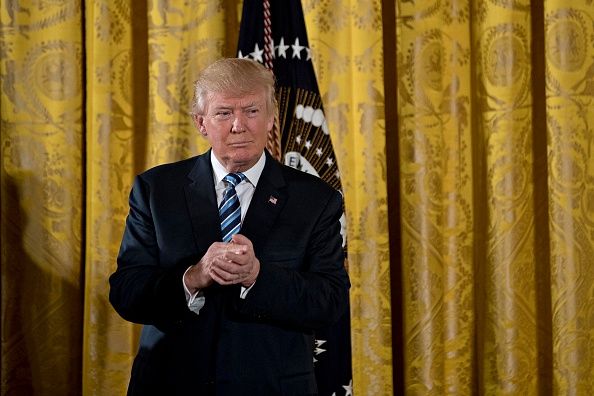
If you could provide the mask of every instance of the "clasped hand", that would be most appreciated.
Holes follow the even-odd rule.
[[[258,275],[260,267],[259,261],[255,256],[251,241],[246,237],[240,234],[235,234],[230,242],[216,242],[211,245],[200,261],[189,269],[186,273],[185,281],[187,286],[190,290],[195,290],[202,289],[216,282],[221,285],[225,285],[240,284],[245,287],[250,287],[255,281]]]

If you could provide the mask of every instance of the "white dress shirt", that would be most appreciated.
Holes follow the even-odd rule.
[[[242,173],[246,176],[246,179],[240,182],[235,188],[240,203],[242,224],[252,199],[257,184],[265,165],[266,159],[264,151],[256,164],[249,169]],[[223,179],[229,172],[225,168],[211,151],[210,158],[213,171],[213,181],[215,189],[217,201],[217,207],[220,205],[226,185]],[[184,281],[185,273],[182,282],[184,287],[188,308],[194,313],[199,314],[200,309],[204,306],[205,300],[204,293],[201,291],[191,294]],[[240,298],[245,298],[247,294],[253,285],[248,288],[241,286]]]

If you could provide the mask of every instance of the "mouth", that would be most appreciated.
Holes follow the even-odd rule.
[[[243,142],[234,142],[229,144],[230,147],[239,148],[245,147],[251,144],[251,141],[247,141]]]

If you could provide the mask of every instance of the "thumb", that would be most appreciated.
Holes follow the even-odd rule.
[[[246,245],[251,246],[251,242],[248,238],[241,234],[234,234],[232,237],[232,239],[233,243],[234,243],[242,245]]]

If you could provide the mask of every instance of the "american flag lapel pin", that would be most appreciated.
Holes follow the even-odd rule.
[[[274,205],[278,204],[277,203],[277,198],[273,196],[270,196],[268,202]]]

